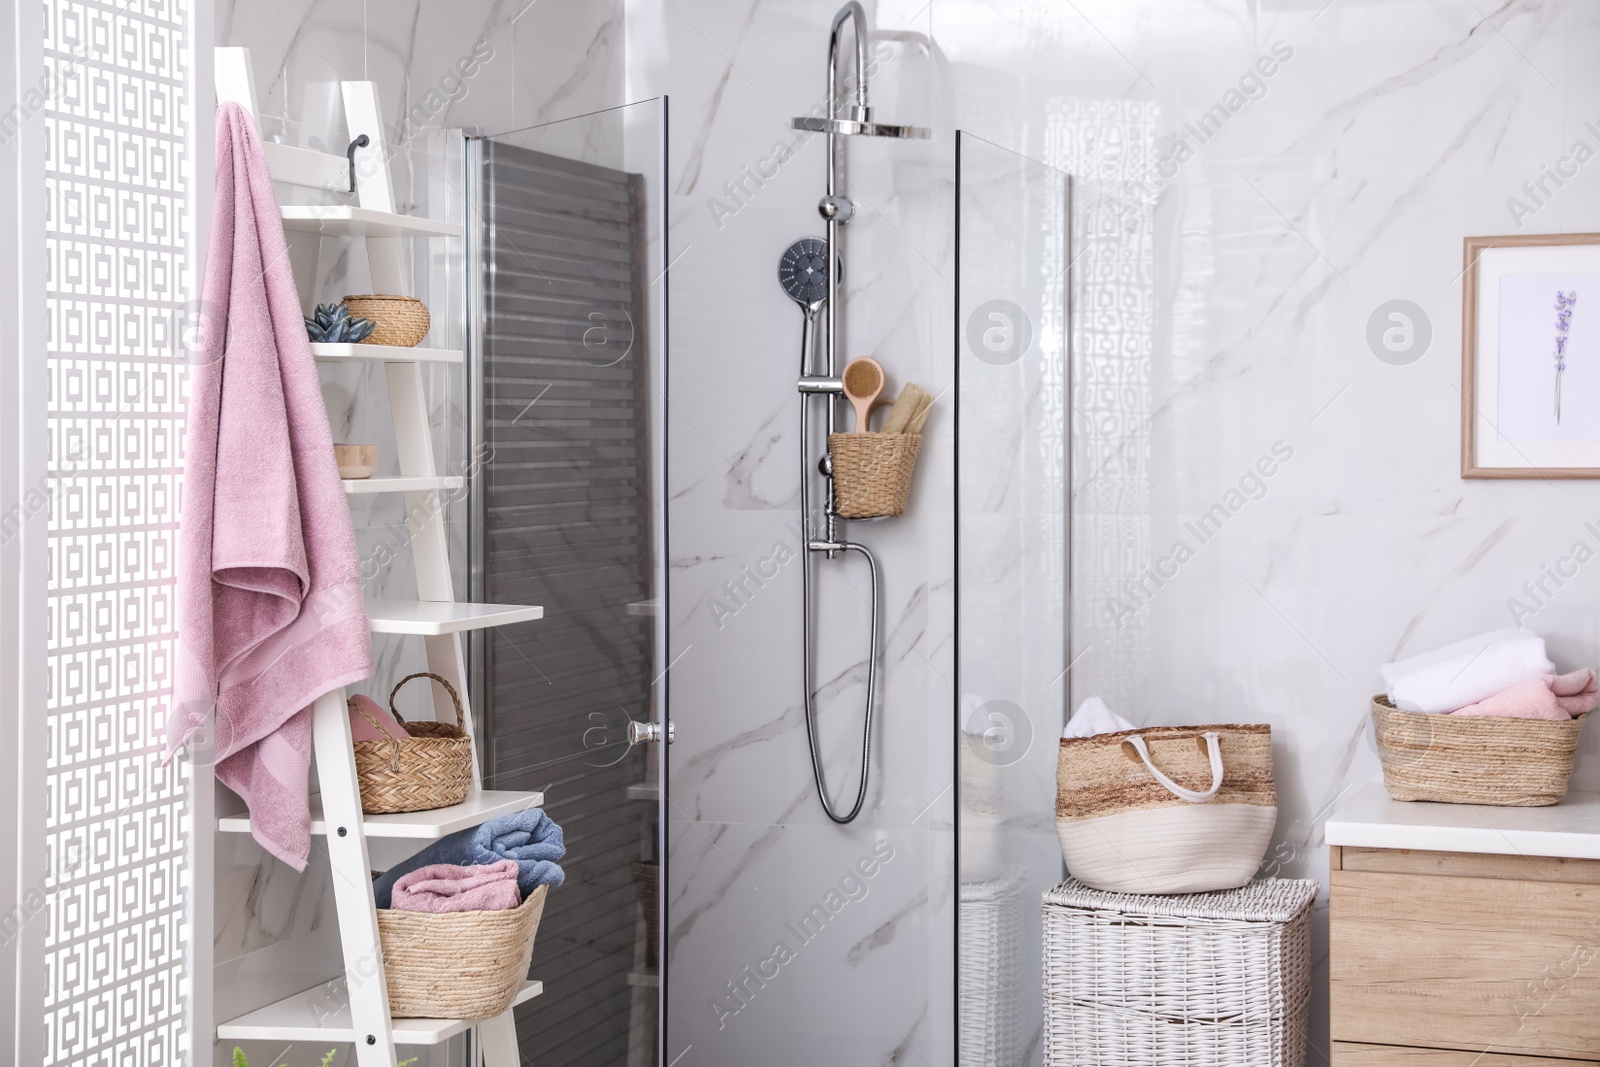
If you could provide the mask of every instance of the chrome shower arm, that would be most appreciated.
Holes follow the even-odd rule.
[[[866,69],[867,29],[865,10],[857,0],[849,0],[836,14],[831,25],[829,53],[829,79],[827,89],[830,119],[839,117],[842,100],[838,82],[838,55],[841,32],[846,21],[854,21],[854,88],[855,104],[845,117],[852,121],[864,123],[870,122]]]

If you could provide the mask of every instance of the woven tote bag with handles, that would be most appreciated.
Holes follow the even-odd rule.
[[[1277,819],[1269,725],[1240,724],[1148,728],[1061,740],[1058,767],[1057,830],[1069,875],[1096,889],[1112,892],[1159,894],[1204,892],[1235,888],[1250,882],[1265,855]]]

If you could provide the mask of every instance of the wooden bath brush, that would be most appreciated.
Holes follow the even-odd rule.
[[[872,406],[882,392],[885,384],[885,374],[880,364],[870,357],[859,357],[845,364],[842,375],[843,391],[855,409],[856,417],[854,431],[858,433],[869,432],[868,419]]]

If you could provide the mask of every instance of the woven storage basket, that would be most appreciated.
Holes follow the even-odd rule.
[[[658,863],[643,861],[632,861],[632,876],[639,899],[646,927],[646,964],[650,967],[657,966],[660,924],[659,897],[659,877],[660,867]]]
[[[1060,740],[1056,826],[1068,872],[1077,880],[1106,891],[1148,893],[1192,893],[1234,888],[1249,882],[1259,868],[1277,821],[1269,726],[1264,724],[1214,725],[1148,728]]]
[[[416,298],[383,294],[346,295],[342,301],[352,316],[370,319],[375,323],[375,330],[360,343],[402,347],[413,347],[421,343],[429,331],[431,320],[427,307]]]
[[[1372,698],[1371,712],[1387,792],[1398,801],[1433,801],[1501,806],[1549,806],[1565,797],[1586,715],[1565,721],[1420,713],[1396,709],[1383,694]]]
[[[404,677],[391,691],[390,708],[409,738],[354,742],[353,746],[363,813],[376,814],[429,810],[461,803],[466,797],[472,783],[472,756],[470,739],[462,727],[462,706],[455,688],[436,673],[421,672]],[[401,687],[415,678],[432,678],[445,688],[454,705],[457,723],[425,722],[405,722],[395,708],[394,699]],[[382,730],[355,701],[348,704]]]
[[[864,432],[830,434],[828,439],[837,512],[841,517],[853,519],[903,515],[907,505],[912,477],[922,441],[921,434],[888,434]]]
[[[1310,922],[1317,881],[1262,879],[1236,890],[1173,897],[1103,893],[1071,880],[1043,894],[1045,1063],[1050,1067],[1303,1067],[1311,982]]]
[[[432,914],[379,908],[377,917],[391,1012],[395,1018],[437,1018],[480,1020],[494,1017],[509,1008],[526,981],[535,938],[549,887],[540,885],[515,909]]]
[[[1027,1059],[1021,1003],[1025,984],[1031,1000],[1035,971],[1024,980],[1022,946],[1025,901],[1025,868],[1013,865],[995,880],[960,883],[958,912],[959,932],[958,1002],[960,1050],[959,1061],[962,1067],[1020,1067]]]

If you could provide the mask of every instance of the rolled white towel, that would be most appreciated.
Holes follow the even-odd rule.
[[[1447,712],[1475,703],[1520,683],[1555,670],[1547,655],[1543,638],[1522,629],[1505,628],[1476,636],[1426,653],[1379,667],[1390,701],[1400,709],[1432,713]]]
[[[1069,720],[1062,734],[1063,738],[1079,738],[1134,729],[1134,725],[1111,711],[1100,697],[1090,697],[1082,702]]]

